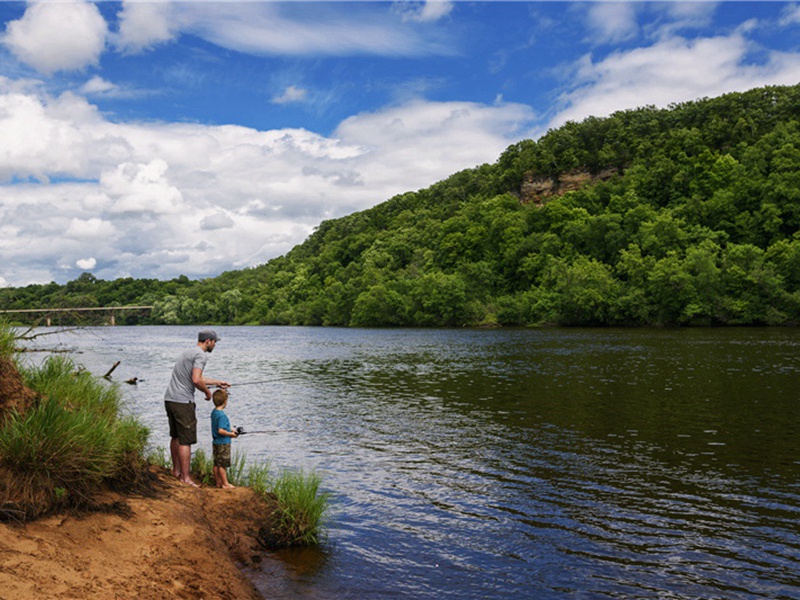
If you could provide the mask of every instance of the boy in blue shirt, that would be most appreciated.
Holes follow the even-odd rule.
[[[217,487],[227,489],[236,487],[228,482],[227,471],[231,464],[231,439],[238,437],[237,433],[231,429],[230,421],[224,411],[228,400],[228,392],[223,389],[216,389],[212,396],[215,407],[211,414],[211,426],[213,441],[213,471]]]

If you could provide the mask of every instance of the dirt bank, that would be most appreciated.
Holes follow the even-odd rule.
[[[269,509],[267,503],[248,488],[221,490],[214,488],[192,488],[179,484],[164,470],[153,467],[157,482],[152,497],[125,497],[111,493],[101,499],[107,511],[82,514],[72,513],[46,517],[26,524],[0,524],[0,597],[22,600],[48,598],[71,599],[253,599],[263,598],[238,568],[260,562],[262,554],[255,539],[260,522]]]

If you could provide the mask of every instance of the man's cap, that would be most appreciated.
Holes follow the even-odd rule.
[[[208,340],[212,340],[216,341],[220,339],[214,330],[205,330],[198,333],[198,341],[201,342]]]

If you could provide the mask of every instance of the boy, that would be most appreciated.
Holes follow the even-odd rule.
[[[213,471],[217,488],[229,489],[236,487],[228,482],[226,469],[231,466],[231,438],[235,438],[239,435],[231,429],[230,421],[224,411],[227,405],[228,395],[227,391],[223,389],[216,389],[212,396],[215,407],[211,414],[211,425],[213,441]]]

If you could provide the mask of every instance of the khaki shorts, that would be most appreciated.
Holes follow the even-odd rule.
[[[231,464],[231,444],[213,444],[213,465],[216,467],[229,468]]]
[[[171,438],[177,438],[180,445],[192,445],[197,443],[197,422],[195,406],[195,402],[184,403],[165,401],[165,406],[169,422],[169,433]]]

